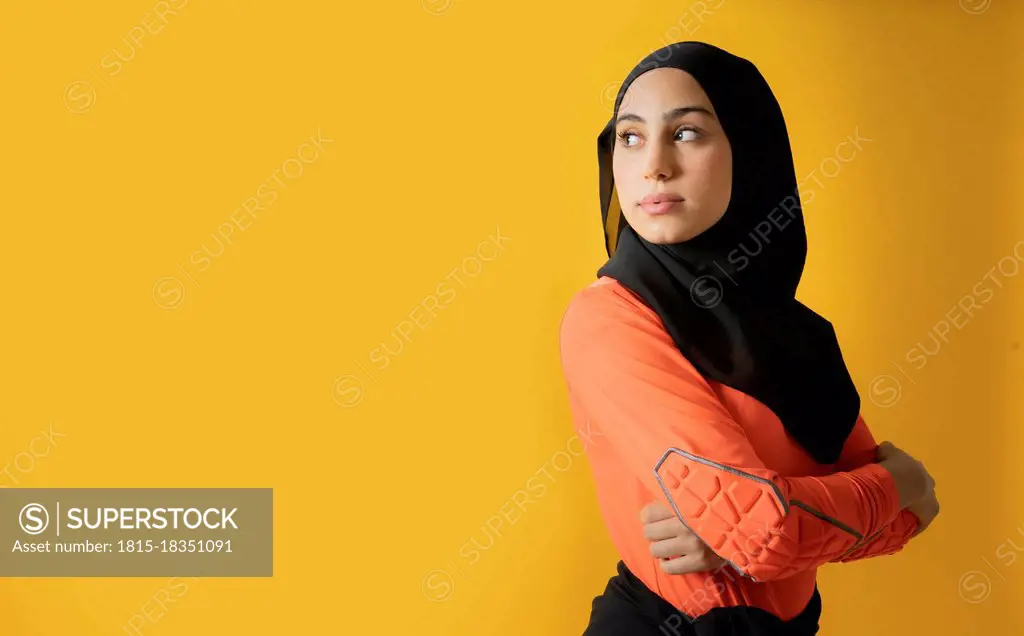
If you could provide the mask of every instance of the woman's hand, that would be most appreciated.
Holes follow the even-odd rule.
[[[877,449],[876,461],[890,472],[895,482],[899,496],[899,508],[903,509],[927,497],[934,489],[934,482],[922,463],[891,443],[884,440]]]
[[[919,526],[912,537],[923,532],[939,513],[939,506],[935,491],[935,482],[922,463],[889,442],[882,442],[877,449],[877,461],[892,474],[899,494],[901,509],[908,509],[919,518]]]
[[[671,509],[659,502],[653,502],[642,509],[640,518],[644,525],[644,536],[650,543],[651,554],[658,559],[662,570],[668,574],[683,574],[710,571],[720,568],[726,562],[717,555],[679,520]]]
[[[925,531],[939,513],[939,504],[933,489],[931,494],[927,497],[914,504],[911,504],[907,509],[917,516],[919,521],[918,527],[911,536],[912,538]]]

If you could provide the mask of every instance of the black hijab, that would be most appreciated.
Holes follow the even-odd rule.
[[[679,350],[705,377],[757,398],[778,416],[790,436],[821,464],[835,464],[860,411],[860,398],[845,365],[832,324],[795,299],[806,257],[807,244],[791,148],[781,108],[764,78],[751,62],[703,42],[680,42],[652,52],[631,71],[618,91],[612,117],[598,138],[601,208],[609,259],[596,273],[614,278],[641,298],[659,315]],[[731,199],[724,215],[714,226],[688,241],[674,244],[652,244],[638,235],[622,215],[613,181],[612,164],[616,120],[625,91],[640,74],[661,66],[683,70],[695,78],[709,98],[732,148],[733,176]]]

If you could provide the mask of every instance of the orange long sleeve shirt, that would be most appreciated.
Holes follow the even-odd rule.
[[[916,515],[900,508],[892,474],[874,462],[877,444],[860,416],[836,466],[820,465],[788,436],[779,419],[756,398],[704,378],[680,353],[655,311],[615,280],[604,276],[575,295],[565,311],[560,329],[560,349],[575,429],[589,440],[586,447],[605,524],[622,561],[638,578],[676,608],[694,618],[715,607],[754,606],[788,621],[802,612],[814,591],[817,567],[826,564],[899,552],[918,526]],[[688,527],[734,568],[686,575],[666,575],[650,552],[639,517],[640,509],[657,499],[674,509]]]

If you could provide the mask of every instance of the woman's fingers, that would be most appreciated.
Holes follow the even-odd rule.
[[[701,553],[704,549],[704,544],[692,534],[687,534],[658,541],[654,541],[649,544],[651,555],[657,558],[672,558],[679,557],[683,555]]]
[[[675,558],[686,554],[686,550],[681,541],[677,538],[672,538],[664,540],[651,542],[649,545],[649,549],[652,556],[660,559]]]
[[[894,455],[899,449],[889,441],[883,441],[878,446],[876,452],[876,461],[880,462]]]
[[[674,518],[674,513],[669,507],[659,502],[652,502],[644,507],[641,511],[640,516],[641,522],[646,524]]]
[[[675,558],[659,560],[659,564],[662,570],[668,574],[677,575],[710,571],[720,567],[724,562],[712,553],[698,552],[699,553],[688,554]]]
[[[644,524],[643,533],[653,557],[657,558],[662,569],[669,574],[684,574],[694,572],[710,571],[720,566],[723,561],[716,555],[692,532],[676,517],[670,508],[659,502],[652,502],[641,510],[640,518]]]
[[[688,532],[687,530],[679,520],[673,517],[673,518],[645,524],[643,530],[645,539],[649,541],[658,541],[668,539]]]

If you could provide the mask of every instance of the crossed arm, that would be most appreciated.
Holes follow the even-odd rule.
[[[589,415],[592,423],[617,451],[622,461],[653,495],[659,496],[697,537],[744,575],[760,581],[779,579],[832,562],[848,561],[896,552],[904,546],[918,525],[915,515],[901,508],[892,474],[874,461],[876,443],[860,417],[834,474],[818,477],[785,477],[763,465],[741,427],[733,418],[701,375],[680,353],[662,327],[621,299],[610,302],[601,290],[585,290],[566,311],[561,328],[562,364],[570,390]]]

